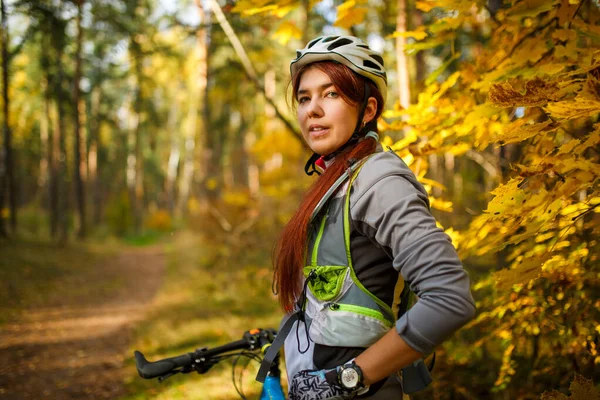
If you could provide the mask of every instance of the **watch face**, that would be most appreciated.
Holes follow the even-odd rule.
[[[359,380],[359,376],[357,371],[351,368],[345,368],[341,373],[341,382],[344,387],[349,388],[355,388],[358,384]]]

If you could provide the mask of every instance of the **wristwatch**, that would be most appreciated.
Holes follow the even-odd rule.
[[[362,389],[364,387],[363,380],[363,374],[361,368],[352,361],[341,366],[338,371],[338,381],[341,386],[346,389],[354,391],[358,389]]]

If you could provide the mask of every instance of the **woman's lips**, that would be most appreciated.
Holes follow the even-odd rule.
[[[324,127],[320,126],[313,126],[309,127],[309,133],[311,137],[317,138],[325,135],[329,132],[329,128]]]

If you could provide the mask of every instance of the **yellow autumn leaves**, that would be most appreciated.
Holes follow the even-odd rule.
[[[558,85],[553,82],[547,82],[539,77],[526,82],[524,86],[524,94],[514,89],[511,84],[507,82],[493,85],[489,92],[489,102],[500,107],[525,107],[542,106],[557,98]]]
[[[290,40],[302,38],[302,28],[291,18],[284,19],[293,11],[301,6],[300,1],[298,0],[274,1],[270,0],[242,0],[237,2],[232,11],[237,12],[245,16],[251,16],[261,14],[267,14],[282,20],[273,34],[273,38],[283,45],[286,45]],[[368,0],[349,0],[337,6],[337,17],[333,25],[341,28],[348,29],[355,25],[361,24],[365,20],[368,10]],[[308,4],[309,9],[315,6],[319,1],[312,0]]]

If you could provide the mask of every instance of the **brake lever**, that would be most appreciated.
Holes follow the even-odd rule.
[[[158,382],[161,383],[165,380],[169,378],[174,375],[179,374],[177,373],[183,372],[179,370],[175,370],[173,371],[168,373],[164,375],[158,377]]]
[[[199,374],[203,374],[210,370],[216,363],[217,362],[209,362],[209,360],[205,360],[204,362],[200,363],[194,363],[193,367],[192,368]]]

